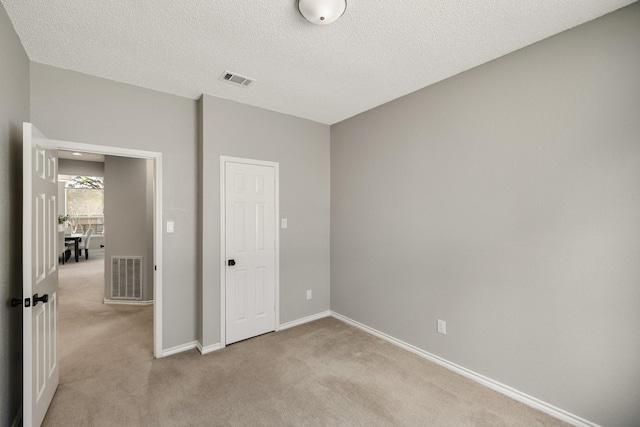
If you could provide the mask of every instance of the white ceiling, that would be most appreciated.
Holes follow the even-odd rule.
[[[2,0],[29,57],[33,61],[195,99],[204,93],[328,124],[332,124],[362,112],[632,3],[631,0],[349,0],[346,12],[337,22],[323,27],[310,24],[298,13],[295,0],[181,0],[46,0]],[[257,79],[249,88],[238,87],[217,79],[226,70]]]
[[[105,156],[101,154],[85,153],[80,153],[80,155],[73,155],[71,151],[58,150],[58,156],[60,159],[64,159],[80,161],[87,161],[105,163]]]

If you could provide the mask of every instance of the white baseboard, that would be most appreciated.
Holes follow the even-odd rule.
[[[187,343],[176,346],[166,349],[163,350],[160,357],[164,357],[176,354],[181,352],[186,351],[197,348],[199,343],[197,341],[193,341],[188,343]]]
[[[210,345],[203,347],[199,341],[197,344],[197,348],[202,355],[216,351],[221,349],[222,347],[220,343],[218,343]]]
[[[18,411],[15,416],[11,426],[14,427],[18,427],[22,426],[23,406],[20,406],[19,410]]]
[[[331,316],[331,312],[328,310],[323,312],[308,316],[289,322],[280,325],[277,330],[279,331],[323,318]],[[213,352],[219,350],[223,348],[221,344],[218,343],[203,347],[198,341],[197,347],[202,355]]]
[[[145,301],[131,300],[122,300],[108,299],[104,298],[103,301],[104,304],[119,305],[136,305],[138,306],[153,305],[154,301],[154,300]]]
[[[377,337],[385,340],[400,347],[435,363],[498,392],[547,414],[577,427],[601,427],[596,424],[577,416],[515,389],[451,362],[377,330],[349,318],[338,313],[332,311],[331,316]]]
[[[327,310],[322,312],[311,315],[292,321],[280,324],[277,330],[279,331],[283,330],[297,326],[313,321],[323,318],[331,316],[331,311]]]
[[[163,357],[175,354],[195,348],[197,348],[202,355],[219,350],[224,347],[219,343],[214,344],[203,347],[200,342],[196,341],[166,349],[162,351],[161,357]],[[331,311],[328,310],[323,312],[312,315],[306,317],[282,324],[279,326],[278,330],[286,329],[306,323],[323,318],[331,316]]]

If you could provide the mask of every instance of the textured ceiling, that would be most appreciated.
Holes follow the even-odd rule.
[[[326,26],[311,25],[298,13],[295,0],[256,0],[244,2],[236,0],[46,0],[2,0],[30,59],[38,62],[195,99],[204,93],[328,124],[332,124],[362,112],[632,3],[632,0],[402,0],[349,0],[346,12],[337,22]],[[217,80],[225,69],[257,80],[248,89]]]

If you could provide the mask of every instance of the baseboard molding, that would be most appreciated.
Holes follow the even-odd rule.
[[[221,349],[222,347],[220,343],[218,343],[206,346],[203,347],[199,341],[197,344],[197,348],[202,355],[204,355]]]
[[[131,300],[120,300],[108,299],[104,298],[103,301],[104,304],[117,305],[133,305],[140,306],[153,305],[154,301],[154,300],[145,301]]]
[[[161,357],[164,357],[176,354],[182,352],[197,348],[199,343],[197,342],[199,341],[194,341],[187,343],[176,346],[166,349],[162,350]]]
[[[292,321],[279,325],[277,330],[279,331],[290,328],[323,318],[331,316],[331,312],[328,310],[323,312],[308,316]],[[198,341],[197,348],[200,352],[203,355],[219,350],[223,348],[221,344],[218,343],[203,347]]]
[[[280,331],[297,326],[313,321],[323,318],[331,316],[331,310],[325,311],[308,316],[292,321],[280,324],[277,330]]]
[[[20,406],[20,407],[14,418],[13,423],[10,425],[13,427],[18,427],[22,426],[23,408],[23,406]]]
[[[489,378],[430,353],[354,320],[335,312],[331,311],[331,316],[368,333],[398,346],[446,368],[463,376],[479,383],[491,389],[501,393],[513,399],[543,412],[553,417],[577,427],[600,427],[599,425],[591,422],[517,390],[511,387]]]
[[[175,354],[197,348],[202,355],[222,349],[222,345],[218,343],[202,347],[201,342],[195,341],[192,342],[166,349],[162,351],[161,357],[163,357]],[[283,330],[319,319],[331,316],[332,312],[329,310],[289,322],[284,323],[279,326],[278,330]]]

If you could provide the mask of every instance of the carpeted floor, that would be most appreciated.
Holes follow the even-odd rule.
[[[60,357],[60,385],[44,422],[44,426],[205,426],[218,425],[253,426],[372,426],[377,425],[422,426],[565,426],[561,422],[419,357],[332,318],[327,318],[280,332],[263,335],[203,356],[194,350],[157,360],[152,359],[152,307],[109,306],[102,304],[102,260],[95,256],[90,262],[70,263],[60,269],[60,319],[59,351]]]

